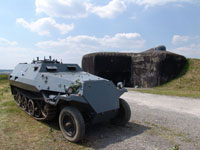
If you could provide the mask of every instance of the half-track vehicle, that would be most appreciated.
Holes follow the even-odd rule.
[[[71,142],[77,142],[84,137],[86,124],[102,122],[103,121],[111,121],[111,123],[119,125],[125,125],[129,121],[131,113],[128,103],[119,97],[124,93],[128,91],[119,84],[117,88],[111,81],[85,72],[76,64],[64,64],[49,57],[49,59],[39,60],[40,59],[34,60],[29,64],[25,63],[21,63],[17,65],[9,77],[10,85],[12,94],[17,105],[23,110],[35,119],[43,121],[53,119],[58,113],[59,117],[59,126],[64,137]]]

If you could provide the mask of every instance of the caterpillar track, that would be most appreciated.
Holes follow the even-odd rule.
[[[53,106],[45,103],[43,98],[42,97],[38,97],[34,95],[34,96],[30,94],[26,91],[18,88],[14,88],[13,92],[14,98],[15,101],[18,107],[19,107],[29,115],[35,119],[38,120],[43,121],[52,120],[56,115],[57,111],[56,107]]]

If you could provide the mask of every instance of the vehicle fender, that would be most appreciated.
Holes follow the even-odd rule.
[[[82,96],[72,95],[66,96],[68,95],[60,95],[58,98],[59,100],[72,101],[83,103],[87,103],[87,102]]]
[[[118,91],[119,97],[125,93],[126,92],[128,92],[128,90],[124,88],[120,89],[119,88],[119,93]]]
[[[47,96],[44,92],[42,94],[44,99],[46,103],[56,106],[61,100],[68,101],[72,101],[82,103],[87,103],[85,99],[81,96],[76,95],[72,94],[73,95],[66,95],[68,94],[61,95],[60,93],[57,95],[51,95]]]

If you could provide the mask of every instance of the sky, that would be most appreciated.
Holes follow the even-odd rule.
[[[29,63],[38,56],[42,59],[51,56],[56,59],[61,60],[66,63],[76,63],[81,65],[82,56],[88,53],[99,52],[134,52],[138,53],[159,45],[165,45],[168,51],[183,55],[188,58],[200,58],[200,0],[5,0],[7,1],[0,0],[0,69],[13,69],[19,63],[27,62]]]

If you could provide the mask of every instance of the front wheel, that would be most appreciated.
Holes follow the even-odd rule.
[[[73,107],[66,107],[62,109],[59,116],[59,125],[63,135],[67,140],[73,142],[77,142],[81,140],[84,136],[85,132],[85,123],[83,118],[79,110]]]
[[[111,121],[112,124],[123,126],[128,123],[128,120],[129,122],[131,116],[131,112],[129,104],[124,100],[120,98],[119,100],[120,106],[120,108],[119,108],[117,116],[113,119]]]

